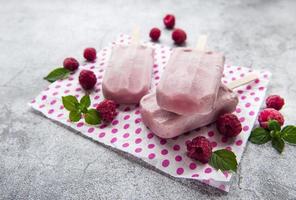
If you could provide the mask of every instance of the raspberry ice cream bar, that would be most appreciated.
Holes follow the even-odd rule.
[[[238,103],[238,99],[235,93],[234,93],[229,89],[223,85],[219,88],[217,99],[215,103],[215,108],[210,111],[212,112],[204,113],[196,113],[190,116],[184,116],[169,112],[160,108],[157,103],[155,91],[143,97],[140,103],[141,108],[141,112],[143,123],[153,132],[158,136],[162,138],[172,138],[186,132],[197,128],[202,127],[216,121],[217,117],[225,113],[230,113],[234,111]]]
[[[182,115],[191,115],[195,113],[206,113],[212,110],[215,103],[222,76],[224,65],[224,61],[225,59],[223,54],[214,52],[205,52],[194,49],[182,48],[175,48],[166,67],[158,86],[156,92],[157,103],[162,109]]]
[[[126,46],[120,45],[113,48],[111,57],[104,76],[102,84],[102,91],[106,99],[114,100],[117,103],[129,104],[134,103],[139,103],[140,99],[149,92],[151,81],[151,76],[153,64],[153,49],[149,47],[141,45],[137,45],[133,44],[133,45]]]

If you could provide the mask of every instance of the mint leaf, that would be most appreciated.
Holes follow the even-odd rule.
[[[101,119],[99,114],[97,110],[95,109],[89,109],[85,115],[85,120],[88,124],[95,125],[96,125],[101,123]]]
[[[268,123],[268,129],[272,131],[280,131],[281,130],[281,126],[280,125],[276,120],[269,120]]]
[[[90,106],[91,102],[89,95],[86,95],[81,98],[80,103],[81,107],[86,109]]]
[[[263,128],[259,127],[255,129],[251,132],[250,138],[249,136],[249,141],[250,141],[255,144],[262,144],[266,143],[271,140],[271,137],[269,131]]]
[[[281,135],[283,139],[287,142],[292,144],[296,144],[296,127],[291,125],[284,127],[282,131],[281,130]]]
[[[78,109],[79,103],[76,97],[71,95],[66,96],[62,97],[62,102],[65,108],[69,111],[73,111]]]
[[[61,67],[62,68],[57,68],[52,71],[45,77],[43,78],[46,80],[52,83],[52,82],[56,82],[54,81],[65,78],[70,74],[70,70],[66,69]]]
[[[280,131],[270,131],[270,135],[272,138],[281,137],[281,135]]]
[[[72,122],[76,122],[80,120],[81,118],[81,113],[77,110],[72,110],[71,112],[70,110],[69,117]]]
[[[280,153],[282,153],[284,148],[284,146],[285,144],[283,139],[279,137],[276,137],[272,138],[272,146]]]
[[[221,149],[214,152],[213,152],[209,162],[209,164],[215,168],[215,169],[223,171],[227,171],[230,170],[236,172],[238,163],[237,165],[236,155],[231,151],[225,149]]]

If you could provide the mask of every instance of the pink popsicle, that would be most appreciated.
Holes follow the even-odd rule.
[[[175,48],[166,67],[158,86],[156,92],[157,103],[162,109],[182,115],[191,115],[195,113],[206,113],[212,110],[215,103],[222,76],[224,65],[225,56],[221,53],[200,51],[195,49],[181,48]]]
[[[190,116],[184,116],[169,112],[162,109],[157,104],[155,92],[150,93],[143,97],[140,103],[141,109],[141,113],[143,122],[153,133],[162,138],[172,138],[186,132],[209,124],[215,121],[219,115],[229,112],[233,112],[237,106],[238,100],[237,95],[225,86],[223,84],[219,89],[217,99],[215,103],[215,108],[211,112],[207,113],[196,113]]]
[[[153,49],[142,45],[133,45],[126,46],[120,45],[113,48],[111,57],[108,65],[105,72],[102,84],[102,91],[106,99],[110,99],[115,101],[117,103],[129,104],[134,103],[139,103],[140,99],[149,92],[151,81],[151,76],[153,64]]]

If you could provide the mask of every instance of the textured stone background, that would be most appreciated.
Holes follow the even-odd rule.
[[[229,63],[250,67],[268,69],[274,74],[269,93],[278,93],[285,97],[287,105],[283,110],[287,123],[295,124],[296,72],[295,66],[296,60],[296,1],[262,0],[205,1],[201,0],[183,1],[138,1],[134,0],[106,1],[84,0],[86,1],[36,0],[0,0],[0,176],[0,199],[296,199],[296,147],[287,146],[283,155],[278,155],[269,144],[258,146],[251,144],[247,146],[238,174],[233,177],[231,191],[227,194],[197,182],[170,178],[152,170],[146,165],[124,154],[112,150],[84,138],[57,124],[53,123],[41,116],[34,113],[28,108],[27,103],[49,84],[41,78],[55,67],[60,65],[66,56],[81,58],[84,47],[93,46],[99,49],[111,41],[121,32],[129,33],[135,23],[140,25],[143,39],[148,39],[147,34],[152,25],[162,27],[162,17],[169,11],[177,16],[177,26],[186,30],[188,34],[188,46],[195,45],[198,35],[204,33],[210,34],[209,47],[225,52]],[[171,46],[170,32],[164,30],[160,41]]]

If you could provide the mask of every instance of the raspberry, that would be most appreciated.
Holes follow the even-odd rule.
[[[156,28],[152,28],[149,35],[150,37],[153,41],[157,41],[159,38],[161,34],[161,33],[160,29]]]
[[[221,115],[217,120],[216,124],[217,130],[218,128],[219,133],[227,137],[234,137],[238,135],[242,130],[242,126],[240,121],[239,120],[236,115],[229,113],[228,113]]]
[[[266,100],[266,104],[267,108],[275,108],[273,109],[279,110],[283,107],[285,102],[284,103],[284,99],[277,95],[270,95]]]
[[[97,105],[96,109],[100,114],[101,117],[104,122],[110,123],[115,117],[117,115],[116,110],[116,103],[114,101],[110,100],[104,100],[104,101]]]
[[[206,139],[206,138],[202,136],[198,136],[191,141],[187,143],[187,156],[193,159],[195,159],[203,163],[208,163],[209,160],[212,154],[212,147],[210,141]]]
[[[166,27],[166,28],[170,29],[174,28],[175,22],[175,16],[170,14],[168,14],[163,18],[163,22]]]
[[[185,42],[185,41],[187,37],[187,36],[184,30],[180,29],[175,29],[172,34],[172,38],[178,46],[179,45],[180,45]]]
[[[88,61],[94,61],[96,58],[96,49],[94,48],[86,48],[84,51],[84,55],[83,53],[84,58]]]
[[[70,71],[74,71],[78,69],[79,65],[78,61],[74,58],[70,57],[66,58],[65,58],[63,62],[63,64],[64,68],[70,70]]]
[[[95,75],[92,71],[88,70],[82,70],[79,75],[79,82],[81,85],[85,90],[89,90],[93,88],[95,85],[97,81],[97,79]]]
[[[282,126],[284,123],[284,118],[282,114],[278,111],[272,108],[267,108],[263,110],[259,113],[259,115],[258,120],[260,124],[260,126],[264,128],[268,128],[268,121],[271,120],[275,120]]]

